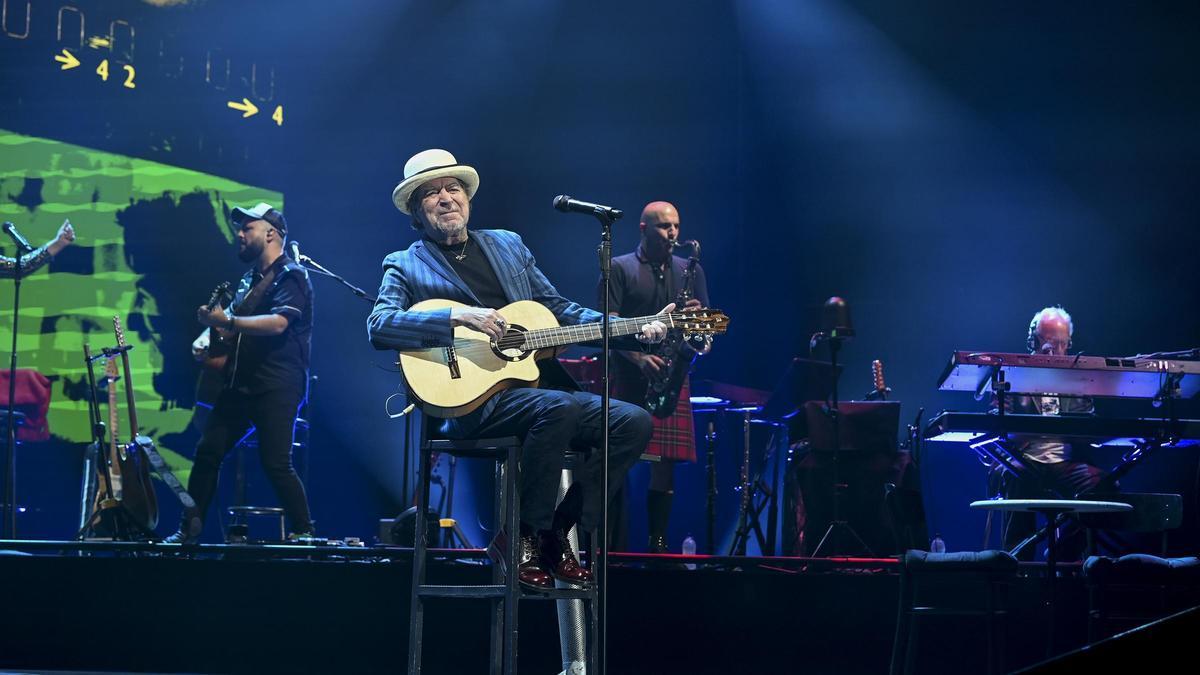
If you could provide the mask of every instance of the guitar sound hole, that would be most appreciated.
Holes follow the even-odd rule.
[[[524,359],[534,352],[522,349],[520,345],[524,345],[524,335],[527,331],[523,326],[516,324],[510,324],[500,344],[494,339],[490,341],[493,353],[499,358],[513,363]]]

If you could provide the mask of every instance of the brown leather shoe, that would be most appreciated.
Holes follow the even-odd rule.
[[[523,585],[533,589],[549,589],[554,587],[553,579],[544,567],[538,554],[538,547],[534,535],[519,536],[518,567],[518,581]],[[488,545],[487,550],[489,558],[500,567],[503,573],[507,575],[507,558],[509,539],[506,532],[500,531]]]
[[[592,571],[581,566],[571,547],[565,530],[555,529],[539,531],[538,535],[542,561],[552,577],[569,584],[578,585],[588,585],[593,581]]]

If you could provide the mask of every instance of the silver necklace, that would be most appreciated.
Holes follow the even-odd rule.
[[[454,255],[454,258],[459,261],[463,261],[466,257],[465,250],[467,245],[467,241],[464,241],[463,248],[459,253]]]

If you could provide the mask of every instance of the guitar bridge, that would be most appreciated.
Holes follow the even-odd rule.
[[[447,364],[450,371],[451,379],[459,379],[461,375],[457,359],[455,347],[451,346],[445,348]]]

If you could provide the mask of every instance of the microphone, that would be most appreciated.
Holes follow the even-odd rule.
[[[291,254],[292,259],[296,262],[301,262],[302,258],[298,241],[293,240],[293,241],[289,243],[289,250]]]
[[[1052,354],[1053,350],[1053,345],[1047,342],[1048,343],[1043,343],[1040,349],[1040,353],[1044,355],[1048,355]]]
[[[575,212],[604,217],[614,220],[620,219],[624,214],[621,210],[611,207],[578,200],[566,195],[558,195],[552,200],[553,207],[560,212]]]
[[[13,223],[9,222],[4,222],[2,228],[13,240],[22,252],[31,252],[36,249],[18,232]]]

